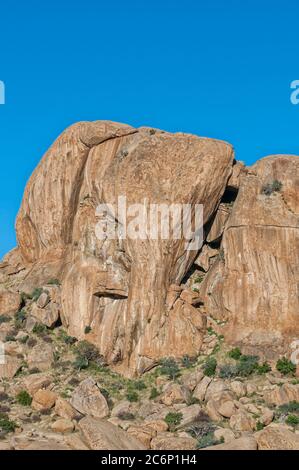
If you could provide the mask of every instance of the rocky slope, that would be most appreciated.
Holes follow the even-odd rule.
[[[126,125],[104,121],[78,123],[66,130],[48,151],[28,182],[16,224],[18,247],[6,256],[0,266],[0,339],[5,345],[5,363],[0,365],[1,390],[0,425],[4,439],[0,445],[15,448],[59,447],[68,448],[134,448],[173,449],[215,446],[239,448],[298,448],[296,429],[297,410],[289,413],[280,408],[299,401],[296,368],[289,360],[299,336],[298,308],[299,252],[299,157],[282,155],[264,158],[248,169],[235,160],[232,147],[227,143],[180,133],[174,134],[147,128],[135,129]],[[99,240],[96,236],[96,208],[101,203],[115,203],[120,195],[127,196],[127,205],[142,202],[203,204],[203,246],[189,251],[184,240],[137,240],[129,239]],[[233,353],[229,353],[233,346],[239,347],[243,354]],[[116,225],[121,228],[122,220],[114,219]]]

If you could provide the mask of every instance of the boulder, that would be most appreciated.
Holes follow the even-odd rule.
[[[291,431],[283,426],[274,426],[270,425],[265,428],[261,431],[254,434],[254,436],[257,442],[259,450],[299,450],[299,435]]]
[[[0,315],[12,315],[18,311],[21,305],[21,299],[20,294],[4,289],[0,291]]]
[[[256,440],[252,437],[240,437],[242,438],[235,439],[225,443],[208,447],[200,450],[211,450],[216,451],[221,450],[219,451],[228,450],[257,450],[257,444]]]
[[[143,450],[147,448],[136,438],[109,422],[88,416],[83,418],[78,425],[89,447],[93,450]]]
[[[229,423],[231,428],[236,431],[252,431],[256,429],[256,423],[252,416],[244,411],[245,410],[239,410],[238,412],[231,416]]]
[[[173,406],[171,405],[182,403],[186,403],[190,397],[190,393],[189,389],[176,383],[169,383],[171,384],[167,385],[163,393],[160,398],[160,401],[164,404],[168,406]]]
[[[154,450],[193,450],[196,448],[197,442],[196,440],[190,437],[172,437],[158,436],[153,438],[151,442],[151,449]]]
[[[286,383],[281,386],[274,386],[271,390],[267,390],[263,393],[263,397],[266,402],[270,404],[280,405],[288,403],[292,401],[299,401],[299,384],[295,385]]]
[[[184,238],[165,240],[160,238],[140,240],[129,237],[125,239],[106,239],[105,243],[97,236],[98,220],[96,210],[100,203],[117,204],[119,196],[125,196],[127,207],[134,203],[175,204],[204,204],[203,225],[210,221],[218,206],[233,168],[234,154],[232,146],[224,142],[180,133],[175,134],[144,128],[136,129],[127,125],[105,121],[77,123],[66,130],[49,149],[28,182],[16,224],[19,249],[29,274],[26,278],[27,285],[39,281],[38,285],[45,285],[51,276],[61,279],[62,323],[71,335],[83,340],[86,325],[93,325],[88,339],[96,344],[105,357],[117,370],[129,375],[146,370],[162,357],[189,355],[196,356],[200,350],[203,336],[202,323],[198,311],[179,299],[169,308],[166,298],[170,285],[179,285],[198,254],[198,247],[192,249]],[[123,219],[119,218],[117,223],[123,228]]]
[[[221,256],[209,271],[200,287],[200,294],[210,315],[219,320],[228,321],[222,331],[226,340],[232,344],[246,346],[247,353],[258,354],[268,359],[276,358],[280,353],[289,351],[292,340],[298,338],[299,332],[298,314],[299,310],[299,298],[297,288],[298,283],[299,223],[298,182],[296,176],[299,172],[299,160],[297,156],[278,155],[264,158],[256,163],[242,180],[237,198],[224,230]]]
[[[30,369],[37,368],[41,371],[47,371],[52,367],[52,363],[54,358],[53,353],[53,348],[51,344],[45,343],[44,342],[43,346],[37,345],[30,350],[28,354],[27,359],[28,365]]]
[[[97,418],[106,418],[109,414],[109,410],[107,402],[105,397],[103,396],[98,387],[95,380],[90,377],[81,382],[76,388],[73,392],[70,402],[73,408],[74,408],[82,414],[91,416]]]
[[[74,429],[74,425],[72,421],[68,419],[60,418],[62,419],[59,419],[52,424],[51,429],[55,432],[64,434],[65,433],[69,433],[73,431]]]
[[[48,410],[54,407],[57,397],[56,393],[53,392],[49,390],[41,389],[40,389],[33,395],[32,408],[38,411]]]
[[[207,389],[212,380],[210,377],[206,376],[199,382],[199,383],[196,387],[192,396],[200,401],[204,401]]]

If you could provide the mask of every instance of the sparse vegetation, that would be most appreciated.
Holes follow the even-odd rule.
[[[290,374],[294,374],[296,370],[296,365],[294,364],[289,360],[285,357],[284,357],[280,359],[279,359],[276,364],[276,368],[281,374],[286,375]]]
[[[160,395],[159,392],[156,387],[153,387],[151,390],[149,398],[152,400],[156,398]]]
[[[299,424],[299,417],[295,415],[289,415],[286,420],[286,423],[290,425],[295,427],[296,426]]]
[[[92,330],[93,329],[89,326],[86,326],[84,332],[85,334],[89,334]]]
[[[33,301],[37,301],[42,293],[43,293],[43,289],[41,288],[35,288],[32,292],[30,296]]]
[[[213,357],[209,357],[206,361],[203,366],[203,370],[204,374],[205,375],[210,377],[215,375],[217,366],[217,362],[215,358]]]
[[[173,358],[165,358],[160,361],[161,365],[159,369],[159,373],[162,375],[166,375],[171,380],[175,380],[180,374],[179,368],[176,362]]]
[[[137,402],[139,398],[138,393],[132,390],[128,390],[126,394],[126,399],[130,402]]]
[[[258,421],[256,423],[256,431],[261,431],[265,426],[262,422]]]
[[[1,315],[0,316],[0,324],[6,323],[10,322],[11,318],[7,315],[3,314]]]
[[[271,371],[272,370],[270,365],[266,362],[262,363],[264,364],[258,365],[256,370],[259,375],[265,374]]]
[[[38,324],[34,325],[32,332],[38,336],[42,336],[47,334],[48,329],[47,329],[46,325],[40,323],[36,323]]]
[[[280,192],[283,186],[281,182],[277,180],[273,180],[272,182],[267,184],[263,186],[262,191],[263,194],[267,196],[269,196],[273,193],[276,192]]]
[[[122,411],[124,412],[119,412],[117,416],[120,419],[126,421],[134,420],[135,419],[135,415],[134,414],[129,412],[126,412]]]
[[[181,363],[182,367],[186,368],[190,368],[194,366],[196,362],[197,358],[195,357],[191,357],[187,355],[184,355],[181,360]]]
[[[61,284],[59,280],[54,278],[55,279],[50,279],[47,284],[49,285],[53,285],[60,286]]]
[[[22,390],[17,394],[16,399],[17,403],[23,406],[30,406],[32,402],[32,398],[26,390]]]
[[[14,432],[17,427],[17,424],[13,421],[9,419],[8,415],[7,415],[4,413],[0,413],[0,429],[1,431],[9,433],[10,432]]]
[[[299,413],[299,402],[295,401],[292,401],[290,402],[279,406],[279,411],[282,413]]]
[[[238,366],[238,375],[242,376],[243,377],[247,377],[253,373],[257,370],[259,358],[258,356],[250,355],[241,355]]]
[[[232,378],[237,376],[238,374],[238,367],[235,365],[229,364],[225,364],[221,366],[219,370],[219,377],[224,379],[228,378]]]
[[[181,423],[182,417],[182,413],[178,412],[171,412],[167,414],[165,418],[165,421],[168,425],[170,431],[173,432],[177,426]]]
[[[228,357],[233,358],[231,359],[239,360],[242,355],[241,350],[237,347],[235,348],[234,348],[230,351],[228,353]]]

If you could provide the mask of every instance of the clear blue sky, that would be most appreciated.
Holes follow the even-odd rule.
[[[64,128],[79,120],[109,119],[129,123],[136,126],[147,125],[171,131],[184,131],[227,140],[235,146],[237,158],[250,164],[260,157],[273,153],[288,153],[299,154],[299,106],[290,104],[290,82],[299,78],[299,0],[217,0],[213,1],[189,0],[115,0],[111,2],[99,0],[39,0],[17,1],[0,2],[0,79],[6,84],[6,104],[0,106],[0,146],[1,168],[0,203],[0,257],[15,245],[14,222],[27,179],[48,147]]]

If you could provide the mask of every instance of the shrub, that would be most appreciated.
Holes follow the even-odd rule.
[[[42,293],[43,293],[43,289],[41,288],[35,288],[32,292],[30,296],[33,301],[37,301]]]
[[[92,330],[93,329],[89,326],[86,326],[84,332],[85,334],[89,334]]]
[[[127,421],[132,420],[136,419],[135,418],[135,415],[133,413],[122,411],[124,412],[119,412],[117,416],[119,419]]]
[[[138,393],[132,390],[128,390],[126,394],[126,397],[129,402],[137,402],[139,398]]]
[[[27,346],[31,348],[35,346],[37,344],[37,340],[34,338],[29,338],[27,342]]]
[[[285,357],[282,357],[284,358],[279,359],[276,364],[276,368],[280,373],[284,375],[293,374],[296,370],[296,365],[294,364]]]
[[[227,378],[232,378],[237,376],[238,374],[238,368],[236,365],[226,364],[222,366],[221,365],[219,372],[219,377],[224,379]]]
[[[6,323],[10,322],[11,318],[8,316],[4,314],[0,315],[0,324]]]
[[[55,285],[60,286],[61,283],[60,282],[58,279],[50,279],[47,284],[50,285]]]
[[[80,371],[80,370],[88,368],[89,364],[89,362],[86,358],[81,356],[77,356],[73,364],[73,367],[78,370]]]
[[[258,421],[256,423],[256,431],[261,431],[264,427],[265,426],[262,422]]]
[[[17,427],[17,425],[14,421],[10,420],[8,416],[4,413],[0,413],[0,430],[6,432],[14,432]]]
[[[47,329],[46,325],[39,323],[38,323],[34,325],[32,332],[38,336],[42,336],[46,334],[47,333]]]
[[[88,361],[95,361],[95,363],[98,359],[102,359],[102,357],[99,352],[97,348],[92,344],[85,340],[81,341],[79,341],[76,346],[76,353],[81,356],[85,357]]]
[[[158,397],[159,395],[159,393],[156,387],[154,387],[151,389],[150,396],[149,398],[151,399],[154,399]]]
[[[286,423],[292,426],[297,426],[299,423],[299,417],[295,415],[289,415],[286,420]]]
[[[8,394],[4,392],[0,392],[0,401],[5,401],[9,399],[9,398]]]
[[[209,376],[210,377],[215,375],[216,370],[217,366],[217,362],[215,358],[213,357],[209,357],[206,361],[203,366],[203,371],[205,376]]]
[[[235,348],[234,348],[230,351],[228,352],[228,356],[233,359],[238,360],[239,360],[242,355],[242,354],[239,348],[237,347]]]
[[[258,356],[248,355],[242,355],[240,358],[237,368],[238,375],[243,376],[241,377],[246,377],[250,375],[254,372],[255,372],[258,366],[259,357]]]
[[[176,427],[180,424],[181,421],[183,416],[182,413],[178,412],[170,412],[166,415],[165,420],[165,421],[168,425],[170,431],[174,431]]]
[[[32,398],[26,390],[22,390],[17,394],[16,399],[17,403],[24,406],[30,406],[32,402]]]
[[[277,180],[273,180],[272,182],[267,184],[263,186],[262,191],[262,193],[266,195],[266,196],[270,196],[273,192],[280,192],[282,188],[282,184],[281,182]]]
[[[272,370],[270,365],[266,362],[265,361],[262,365],[258,365],[256,370],[259,375],[260,375],[270,372]]]
[[[130,388],[135,389],[139,391],[146,389],[146,387],[145,383],[141,380],[137,380],[135,381],[131,381],[130,384]]]
[[[283,413],[291,413],[298,412],[299,414],[299,402],[295,401],[292,401],[290,402],[279,406],[279,411],[281,411]]]
[[[189,429],[188,427],[187,431],[192,437],[198,440],[209,434],[214,434],[214,432],[217,428],[216,426],[209,422],[205,421],[194,424]]]
[[[200,440],[199,438],[197,445],[197,449],[201,449],[203,448],[212,446],[220,444],[224,442],[224,440],[223,438],[219,440],[218,440],[215,438],[213,433],[203,436]]]
[[[190,368],[196,363],[196,359],[194,356],[193,358],[187,355],[184,355],[181,360],[181,363],[182,367],[186,368]]]
[[[14,323],[16,328],[21,328],[23,325],[26,319],[27,312],[23,309],[15,313],[14,318]]]
[[[175,380],[180,374],[179,368],[176,362],[173,358],[165,358],[160,361],[161,366],[159,369],[160,374],[168,376],[170,380]]]

